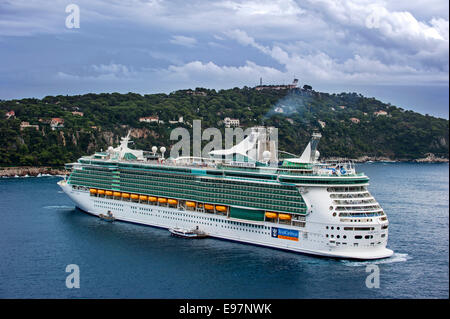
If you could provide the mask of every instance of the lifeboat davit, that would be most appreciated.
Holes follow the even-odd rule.
[[[167,203],[167,198],[158,198],[158,202],[161,203]]]
[[[291,220],[291,215],[287,214],[281,214],[280,212],[279,217],[279,219],[282,220]]]
[[[175,205],[179,202],[175,199],[168,199],[168,203],[171,205]]]
[[[213,210],[214,209],[214,205],[209,204],[205,204],[204,207],[206,210]]]
[[[274,219],[278,217],[278,214],[273,212],[266,212],[265,214],[266,218]]]
[[[222,206],[218,205],[216,206],[215,207],[216,211],[222,212],[226,212],[227,211],[227,207],[226,206]]]
[[[187,207],[196,207],[196,203],[191,201],[187,201],[186,204]]]

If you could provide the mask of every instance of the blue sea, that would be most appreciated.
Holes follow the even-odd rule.
[[[366,262],[321,258],[215,239],[189,240],[171,237],[166,230],[120,222],[108,223],[75,209],[74,205],[56,184],[60,177],[21,178],[0,178],[0,298],[449,298],[449,164],[380,163],[358,164],[358,170],[366,173],[371,179],[370,190],[386,211],[390,222],[388,247],[396,252],[390,259]],[[80,288],[66,288],[66,267],[69,263],[78,265],[80,272]],[[366,266],[376,264],[380,269],[379,288],[366,287]]]

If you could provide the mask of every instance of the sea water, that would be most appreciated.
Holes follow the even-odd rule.
[[[194,240],[171,237],[167,230],[121,222],[108,223],[78,210],[56,184],[61,177],[17,178],[0,178],[0,298],[449,298],[449,193],[448,164],[374,163],[357,165],[357,169],[370,177],[369,189],[387,213],[390,222],[388,247],[396,252],[391,258],[375,261],[357,261],[322,258],[211,238]],[[66,288],[66,277],[72,274],[66,272],[66,266],[76,264],[79,270],[80,288]],[[371,264],[379,268],[379,288],[369,288],[365,281],[371,273],[366,271]]]

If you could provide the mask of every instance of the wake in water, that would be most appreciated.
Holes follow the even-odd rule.
[[[72,206],[61,205],[59,206],[45,206],[42,208],[47,209],[65,210],[72,210],[76,208]]]
[[[358,267],[365,266],[371,264],[387,264],[399,262],[405,262],[412,258],[406,253],[394,253],[391,257],[383,259],[378,260],[360,261],[341,260],[342,263],[347,266],[354,267]]]

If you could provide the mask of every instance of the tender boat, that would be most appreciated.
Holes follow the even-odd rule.
[[[116,218],[112,215],[111,211],[108,211],[107,215],[103,214],[99,214],[99,218],[101,218],[101,219],[109,222],[113,222],[115,219]]]
[[[193,230],[189,230],[180,228],[170,228],[169,231],[172,235],[176,237],[189,238],[203,238],[207,237],[207,234],[197,229]]]

